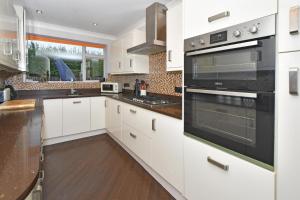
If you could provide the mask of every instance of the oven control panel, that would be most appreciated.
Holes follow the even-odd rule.
[[[241,42],[247,40],[253,40],[257,38],[265,37],[275,35],[276,31],[275,24],[275,19],[276,19],[275,15],[272,15],[254,20],[230,27],[209,33],[201,35],[184,40],[184,46],[185,52],[187,52],[217,46],[224,45],[232,43]]]

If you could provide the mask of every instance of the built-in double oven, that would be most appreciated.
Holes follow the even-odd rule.
[[[185,40],[185,55],[184,78],[185,91],[184,96],[185,100],[184,105],[184,126],[185,132],[238,153],[270,165],[274,165],[274,100],[275,78],[275,15],[271,15],[266,17],[223,29],[215,32],[202,35]]]

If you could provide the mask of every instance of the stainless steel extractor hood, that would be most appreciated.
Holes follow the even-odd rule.
[[[167,7],[164,5],[156,2],[150,6],[146,9],[146,43],[141,44],[137,46],[127,49],[127,52],[132,54],[136,54],[147,55],[154,54],[167,51],[166,50],[166,15]]]

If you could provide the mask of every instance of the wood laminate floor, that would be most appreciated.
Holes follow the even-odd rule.
[[[44,166],[45,172],[44,191],[44,200],[166,200],[175,199],[153,178],[124,150],[106,134],[102,135],[69,142],[45,147],[45,162]]]

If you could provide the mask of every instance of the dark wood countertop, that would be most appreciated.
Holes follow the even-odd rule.
[[[1,111],[0,114],[0,167],[0,200],[23,200],[32,190],[38,178],[40,163],[41,129],[42,123],[42,107],[38,102],[35,109],[28,110],[8,111]]]

